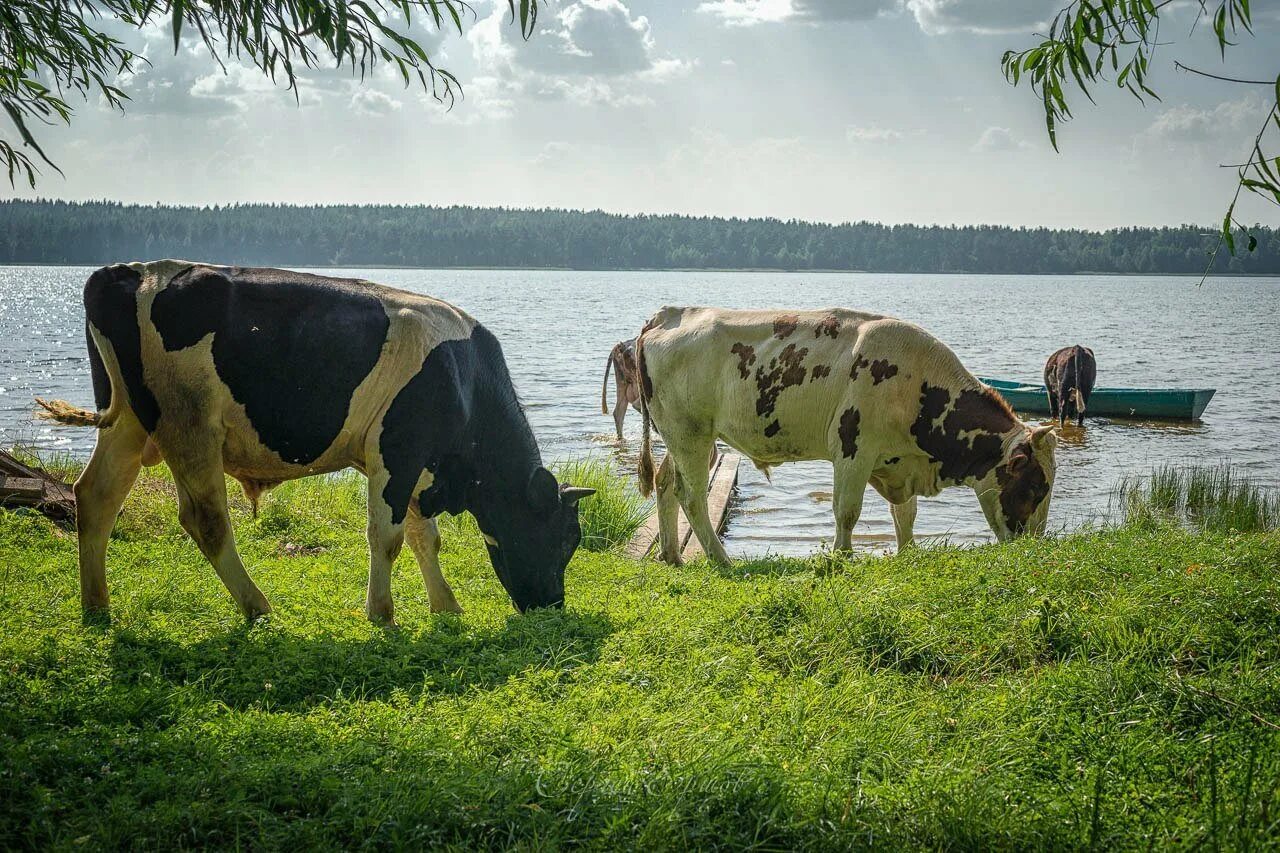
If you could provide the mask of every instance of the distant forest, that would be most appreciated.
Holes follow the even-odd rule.
[[[1103,232],[994,226],[917,226],[868,223],[823,224],[803,221],[468,207],[396,206],[300,206],[248,204],[206,208],[126,205],[110,202],[0,201],[0,263],[98,264],[171,257],[240,265],[471,267],[606,269],[690,269],[852,270],[936,273],[1202,273],[1217,239],[1216,227],[1122,228]],[[1258,228],[1256,251],[1231,258],[1225,248],[1219,253],[1216,274],[1280,274],[1280,229]]]

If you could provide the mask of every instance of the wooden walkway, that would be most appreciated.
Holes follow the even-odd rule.
[[[723,531],[737,478],[741,456],[734,451],[720,452],[711,468],[708,489],[708,506],[710,518],[717,532]],[[626,548],[626,554],[638,559],[645,558],[657,550],[659,527],[656,509],[636,533]],[[683,560],[689,560],[701,554],[701,547],[681,508],[678,512],[679,541]]]
[[[59,523],[71,524],[75,517],[75,499],[70,487],[41,469],[26,465],[4,451],[0,451],[0,508],[28,507],[33,508]]]

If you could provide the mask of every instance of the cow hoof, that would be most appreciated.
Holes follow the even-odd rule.
[[[460,615],[464,612],[462,607],[455,600],[439,606],[432,605],[430,609],[432,614],[447,613]]]
[[[397,627],[394,617],[393,612],[368,612],[367,616],[370,622],[380,627],[387,628],[393,628]]]

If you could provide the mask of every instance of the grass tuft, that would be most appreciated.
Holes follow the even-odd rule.
[[[1230,465],[1208,466],[1167,466],[1158,467],[1146,478],[1127,478],[1119,483],[1113,493],[1113,505],[1119,504],[1123,523],[1150,526],[1172,523],[1184,524],[1196,529],[1218,532],[1261,532],[1280,528],[1280,495],[1258,484]]]
[[[582,457],[555,463],[552,467],[560,482],[582,487],[596,488],[596,494],[580,502],[580,522],[582,530],[582,547],[590,551],[610,551],[624,546],[648,517],[653,504],[640,497],[632,487],[631,480],[620,475],[612,461],[599,457]]]

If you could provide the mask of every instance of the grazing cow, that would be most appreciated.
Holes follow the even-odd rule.
[[[611,368],[615,379],[616,395],[615,407],[613,413],[618,441],[623,439],[623,426],[628,405],[637,408],[640,395],[639,381],[635,355],[635,338],[615,344],[611,351],[602,383],[602,414],[608,414],[607,393],[608,378]]]
[[[1088,402],[1096,381],[1096,361],[1092,349],[1079,345],[1061,348],[1051,355],[1045,364],[1044,379],[1050,403],[1051,416],[1065,426],[1068,419],[1076,418],[1078,425],[1082,426]]]
[[[248,619],[270,612],[269,602],[245,572],[229,523],[224,471],[240,482],[250,500],[283,481],[354,467],[367,476],[370,568],[366,610],[371,620],[393,621],[390,569],[406,538],[419,564],[433,611],[460,611],[438,564],[439,537],[434,515],[468,510],[477,519],[497,575],[517,609],[563,605],[565,568],[580,540],[577,502],[593,490],[560,485],[540,461],[539,449],[516,396],[498,341],[468,314],[442,301],[366,282],[267,269],[226,268],[173,260],[110,266],[93,273],[83,290],[96,414],[60,403],[44,404],[56,420],[95,425],[100,432],[91,459],[75,485],[82,604],[87,611],[106,610],[105,555],[110,529],[142,465],[167,460],[177,485],[179,518]]]
[[[669,451],[656,475],[662,558],[678,563],[680,550],[676,538],[677,498],[706,554],[721,564],[729,559],[709,519],[706,498],[708,454],[717,437],[749,457],[762,470],[782,462],[824,459],[834,463],[835,549],[848,550],[868,482],[891,504],[899,549],[911,544],[918,495],[933,496],[947,486],[966,485],[974,489],[991,528],[1000,540],[1044,530],[1054,476],[1056,438],[1051,427],[1032,429],[1017,419],[1003,398],[972,376],[950,349],[917,326],[892,318],[840,309],[800,312],[666,307],[646,324],[637,344],[644,424],[639,476],[641,491],[647,496],[656,482],[650,444],[650,423],[660,431]]]

